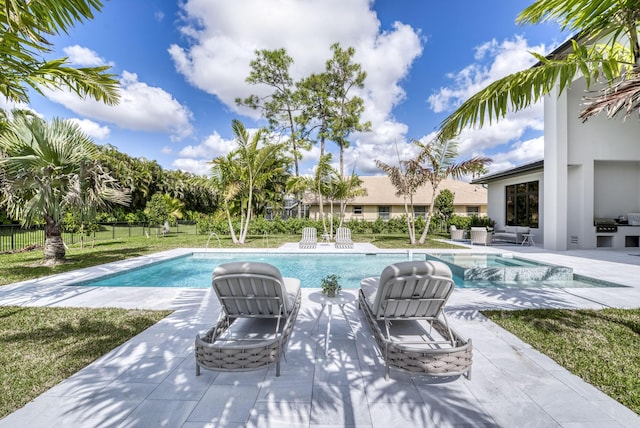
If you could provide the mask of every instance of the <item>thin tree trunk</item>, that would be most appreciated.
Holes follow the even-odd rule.
[[[245,242],[249,227],[251,215],[252,215],[252,189],[250,189],[249,192],[248,202],[247,213],[246,219],[244,223],[244,227],[242,231],[241,230],[240,244],[244,244]],[[252,188],[252,183],[251,186]]]
[[[419,244],[424,244],[427,236],[433,214],[436,192],[439,186],[439,182],[438,184],[432,186],[432,197],[427,215],[425,220],[426,220],[425,228],[419,240]]]
[[[339,226],[337,227],[342,227],[344,222],[345,214],[346,216],[346,211],[347,201],[345,200],[340,200],[340,219]]]
[[[227,218],[229,228],[231,237],[232,237],[232,242],[235,244],[239,243],[238,242],[233,225],[233,224],[227,202],[225,202],[225,211]]]
[[[323,207],[323,197],[320,188],[318,189],[319,203],[319,211],[323,226],[323,230],[326,235],[327,232],[326,219],[325,219]]]
[[[413,217],[413,203],[407,204],[406,198],[404,198],[405,215],[407,219],[408,231],[411,245],[415,245],[415,220]],[[411,207],[412,211],[410,214],[409,207]]]

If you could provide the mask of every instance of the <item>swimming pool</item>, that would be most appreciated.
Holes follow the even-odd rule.
[[[235,261],[258,261],[273,264],[279,268],[283,276],[300,278],[303,288],[319,288],[321,279],[332,272],[338,274],[343,288],[358,288],[361,280],[366,277],[379,275],[386,266],[393,263],[414,259],[430,258],[424,254],[414,254],[406,253],[358,254],[309,254],[287,253],[194,253],[86,281],[69,285],[76,286],[147,287],[168,287],[207,288],[211,286],[211,273],[218,264]],[[508,281],[500,282],[489,280],[465,281],[463,277],[454,273],[454,280],[457,287],[469,288],[516,287],[594,287],[611,286],[611,284],[584,278],[560,281]]]
[[[495,253],[444,253],[442,254],[428,254],[427,258],[441,261],[448,265],[455,275],[462,278],[466,281],[488,281],[504,283],[530,281],[572,281],[574,277],[572,268],[533,261],[514,256],[510,253],[499,254]]]

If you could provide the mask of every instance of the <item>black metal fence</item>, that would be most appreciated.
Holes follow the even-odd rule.
[[[73,245],[79,243],[84,239],[84,241],[117,239],[140,236],[155,236],[162,233],[162,227],[151,227],[142,223],[123,223],[100,223],[94,231],[83,233],[62,232],[62,237],[66,245]],[[34,245],[43,247],[45,238],[44,231],[44,226],[36,226],[28,228],[24,228],[18,225],[0,225],[0,252],[16,251]],[[196,222],[180,222],[175,226],[170,226],[170,233],[198,234]]]

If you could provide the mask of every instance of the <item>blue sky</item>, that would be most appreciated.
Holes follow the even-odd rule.
[[[346,168],[364,175],[381,174],[375,167],[375,159],[391,163],[412,156],[411,139],[430,139],[441,121],[465,99],[495,79],[532,65],[535,61],[528,51],[547,53],[567,38],[556,25],[517,26],[514,19],[531,1],[509,0],[464,0],[456,2],[413,0],[106,0],[102,11],[92,20],[73,28],[69,34],[53,38],[53,57],[67,56],[77,66],[109,64],[122,83],[122,102],[114,108],[79,98],[65,91],[48,92],[46,97],[33,93],[29,107],[45,118],[60,117],[75,120],[99,144],[110,144],[132,156],[156,160],[164,168],[206,174],[208,161],[233,149],[231,121],[238,118],[250,129],[264,125],[255,112],[239,109],[233,99],[259,93],[262,89],[245,83],[255,50],[285,48],[294,59],[292,74],[297,79],[323,70],[333,42],[356,48],[356,58],[368,75],[361,97],[365,100],[364,120],[372,121],[372,132],[352,135],[345,159]],[[543,158],[541,104],[513,115],[493,126],[463,132],[459,138],[461,159],[481,154],[493,158],[492,172]],[[310,174],[319,154],[316,147],[304,158],[302,172]]]

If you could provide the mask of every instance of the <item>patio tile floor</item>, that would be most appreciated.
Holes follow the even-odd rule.
[[[113,306],[176,310],[173,314],[101,358],[0,421],[2,427],[239,427],[390,427],[639,427],[640,417],[480,315],[479,309],[536,307],[601,308],[607,306],[640,307],[640,258],[614,251],[548,252],[537,247],[507,248],[508,252],[520,252],[527,257],[573,267],[576,273],[616,281],[629,287],[561,290],[488,290],[456,289],[446,309],[451,322],[459,333],[474,340],[474,362],[471,381],[464,378],[426,378],[392,370],[389,382],[384,379],[384,367],[366,322],[355,302],[346,307],[347,321],[339,310],[333,314],[329,354],[324,356],[325,315],[315,324],[321,307],[307,299],[313,289],[303,289],[303,303],[278,378],[273,367],[249,372],[232,373],[205,371],[196,377],[193,350],[194,335],[205,330],[216,321],[220,308],[211,290],[173,290],[105,289],[64,287],[64,283],[104,272],[108,266],[0,287],[0,305]],[[179,254],[175,251],[147,259]],[[491,246],[485,251],[506,251]]]

